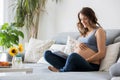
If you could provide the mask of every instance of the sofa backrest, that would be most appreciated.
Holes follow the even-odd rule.
[[[106,41],[107,45],[112,44],[116,38],[120,36],[120,29],[110,29],[106,30],[107,41],[106,39]],[[119,42],[120,42],[120,41],[119,40]]]
[[[53,37],[53,40],[55,40],[55,43],[58,44],[66,44],[67,40],[67,37],[70,36],[75,39],[78,40],[79,38],[79,34],[80,36],[79,32],[61,32],[63,33],[59,33]],[[120,29],[108,29],[104,30],[106,31],[107,40],[106,41],[106,45],[111,44],[112,44],[117,37],[120,37]]]

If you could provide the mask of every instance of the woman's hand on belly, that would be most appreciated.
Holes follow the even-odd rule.
[[[79,43],[81,44],[77,44],[74,50],[74,51],[80,55],[84,58],[86,59],[94,55],[96,52],[91,49],[84,44],[85,43]]]
[[[78,47],[82,50],[86,50],[88,48],[84,43],[80,43],[76,45]]]
[[[100,64],[100,61],[98,61],[90,62],[89,59],[90,57],[96,54],[96,52],[88,47],[84,45],[86,44],[82,43],[81,46],[83,45],[83,47],[81,47],[77,44],[75,48],[74,47],[74,51],[84,58],[85,60],[91,63]]]
[[[86,50],[88,47],[83,43],[77,43],[75,47],[74,46],[74,51],[79,52],[81,50]]]

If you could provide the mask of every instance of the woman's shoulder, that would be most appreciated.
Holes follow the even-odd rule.
[[[99,27],[96,32],[97,33],[105,33],[105,30],[101,27]]]
[[[105,30],[101,27],[99,28],[98,28],[95,34],[96,36],[100,35],[98,36],[102,35],[106,35],[106,34]]]

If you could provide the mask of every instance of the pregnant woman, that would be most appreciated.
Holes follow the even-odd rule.
[[[59,56],[53,53],[49,50],[45,51],[44,56],[44,57],[48,63],[49,63],[53,66],[48,66],[48,69],[54,72],[62,72],[79,71],[98,71],[99,69],[100,63],[103,58],[104,58],[106,51],[106,34],[104,30],[99,24],[97,21],[97,19],[95,13],[91,8],[87,7],[83,7],[81,11],[78,14],[78,20],[79,20],[77,24],[78,29],[80,33],[80,43],[79,43],[75,46],[75,50],[74,50],[75,52],[69,55],[66,59]]]

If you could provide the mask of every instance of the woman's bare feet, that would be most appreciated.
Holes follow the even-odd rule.
[[[59,70],[54,67],[50,66],[48,66],[48,69],[54,72],[59,72]]]

